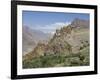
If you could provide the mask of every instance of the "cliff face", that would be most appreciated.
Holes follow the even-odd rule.
[[[75,21],[71,23],[70,25],[66,26],[65,26],[59,30],[56,30],[56,32],[53,37],[53,38],[49,40],[47,44],[43,43],[38,43],[37,46],[32,50],[34,51],[32,51],[26,55],[24,56],[30,59],[36,57],[48,55],[55,54],[53,55],[59,54],[63,55],[78,54],[82,48],[83,49],[85,47],[89,46],[89,27],[88,29],[86,24],[86,26],[82,24],[82,22],[78,20],[77,22],[76,20],[77,24],[78,25],[76,25]],[[85,20],[83,23],[85,24]],[[79,27],[75,27],[77,26],[81,26]],[[74,24],[74,28],[73,26]]]
[[[49,42],[47,46],[46,52],[45,53],[46,55],[53,54],[67,54],[71,53],[72,49],[71,45],[69,44],[65,38],[71,37],[70,36],[72,32],[72,30],[70,26],[66,26],[68,27],[63,27],[62,29],[58,30],[56,30],[56,34],[55,32],[54,36]]]

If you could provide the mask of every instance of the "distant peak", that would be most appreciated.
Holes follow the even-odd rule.
[[[71,26],[74,27],[89,27],[89,20],[82,19],[76,18],[72,21]]]

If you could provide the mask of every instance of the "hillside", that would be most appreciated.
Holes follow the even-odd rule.
[[[23,68],[34,68],[35,66],[38,67],[42,67],[63,66],[72,66],[77,65],[75,66],[84,65],[89,65],[89,26],[87,26],[87,24],[89,21],[82,20],[78,19],[75,19],[70,25],[66,26],[64,26],[60,29],[59,30],[57,29],[55,34],[54,34],[53,38],[49,40],[47,44],[42,43],[38,43],[36,47],[31,52],[24,56],[23,61],[23,66],[24,64]],[[31,66],[28,67],[27,65],[27,61]],[[37,63],[38,64],[35,64],[36,62],[33,61],[37,61]],[[46,62],[45,63],[45,65],[43,61],[42,60]],[[39,61],[37,60],[41,60],[41,61]],[[85,25],[82,24],[84,23]],[[44,60],[48,60],[46,61]],[[76,62],[73,62],[74,61]]]

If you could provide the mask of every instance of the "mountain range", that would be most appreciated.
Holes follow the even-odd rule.
[[[58,54],[63,55],[78,54],[81,51],[89,46],[89,20],[75,19],[74,19],[71,24],[63,26],[61,29],[57,29],[55,33],[51,39],[50,38],[46,44],[42,42],[38,42],[37,45],[35,45],[34,49],[30,52],[24,56],[24,59],[31,59],[35,57],[50,55],[54,55]],[[31,38],[34,40],[38,40],[37,37],[33,37],[35,38]],[[42,40],[40,39],[41,37],[43,41],[44,38],[43,38],[39,35],[39,39]],[[37,35],[33,35],[31,36],[35,36]],[[29,40],[28,42],[30,42]],[[33,44],[35,44],[34,42]],[[33,31],[32,32],[33,34]]]
[[[45,42],[45,44],[47,40],[48,41],[51,35],[50,34],[46,34],[40,31],[32,29],[31,28],[27,26],[23,26],[22,31],[22,51],[24,56],[26,54],[36,47],[37,43],[40,42]]]

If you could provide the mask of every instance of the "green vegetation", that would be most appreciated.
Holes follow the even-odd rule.
[[[82,50],[77,54],[63,55],[59,54],[53,55],[53,54],[37,57],[39,58],[35,58],[28,60],[24,60],[23,63],[23,68],[38,68],[53,67],[60,67],[64,66],[62,67],[67,66],[84,66],[89,65],[89,48],[88,47]]]

